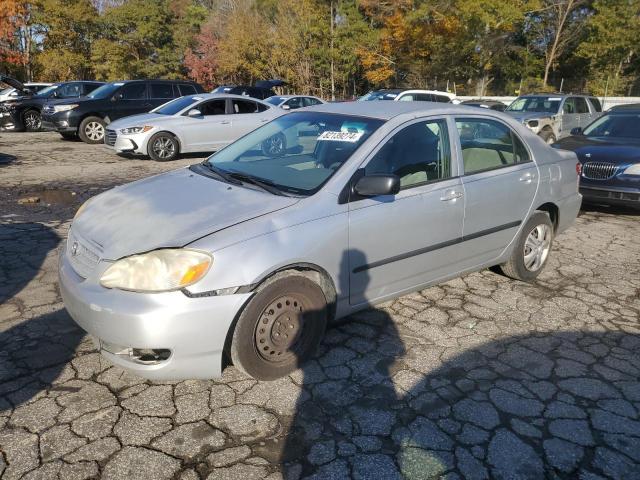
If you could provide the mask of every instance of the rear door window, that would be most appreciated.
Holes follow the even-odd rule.
[[[240,114],[255,113],[259,111],[257,103],[252,101],[232,99],[232,105],[233,113]]]
[[[576,113],[581,114],[585,113],[589,113],[589,109],[585,98],[581,97],[577,97],[575,98],[576,106]]]
[[[146,99],[146,91],[147,87],[145,83],[133,83],[131,84],[127,84],[122,88],[121,93],[121,98],[124,100],[141,100]]]
[[[195,87],[193,85],[185,84],[180,84],[179,87],[179,91],[181,96],[197,94]]]
[[[169,99],[174,98],[173,88],[173,84],[163,83],[150,83],[150,99]]]
[[[87,83],[83,85],[83,95],[87,95],[88,94],[92,91],[96,89],[101,86],[101,84],[93,83]]]
[[[600,112],[602,111],[602,107],[600,102],[598,98],[594,97],[590,97],[589,100],[593,107],[595,112]]]
[[[465,175],[509,166],[530,161],[530,157],[526,148],[520,139],[505,125],[494,120],[474,118],[457,118],[456,124],[460,139]]]

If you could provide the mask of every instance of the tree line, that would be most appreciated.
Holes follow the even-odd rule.
[[[0,0],[0,70],[26,80],[55,81],[88,78],[107,80],[138,78],[192,78],[207,87],[223,84],[250,84],[258,80],[276,78],[286,80],[289,90],[332,98],[347,98],[380,87],[406,87],[438,89],[469,95],[510,95],[531,91],[588,91],[600,95],[640,95],[640,0],[33,0]]]

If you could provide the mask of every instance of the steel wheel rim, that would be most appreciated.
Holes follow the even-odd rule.
[[[159,137],[153,142],[152,149],[156,156],[163,159],[170,158],[175,154],[175,146],[174,142],[170,139],[166,137]]]
[[[40,116],[35,112],[29,112],[24,116],[25,125],[28,129],[32,129],[35,130],[40,128],[41,120],[40,121]]]
[[[534,227],[527,236],[524,247],[524,266],[528,271],[535,272],[539,270],[545,263],[549,253],[551,244],[551,228],[545,224],[541,224]]]
[[[271,302],[263,311],[256,326],[254,337],[255,346],[260,356],[265,360],[271,363],[280,363],[285,362],[298,355],[299,347],[304,344],[303,338],[304,324],[304,308],[303,301],[296,295],[284,295]]]
[[[103,125],[98,122],[92,121],[87,124],[85,128],[85,133],[88,138],[94,141],[101,140],[104,136],[104,129]]]
[[[274,155],[278,154],[282,152],[284,148],[283,140],[280,135],[275,135],[267,140],[267,151],[270,155]]]

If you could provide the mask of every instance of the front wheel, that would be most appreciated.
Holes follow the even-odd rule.
[[[321,287],[309,278],[299,273],[293,273],[283,276],[277,276],[263,284],[241,313],[234,331],[231,346],[231,358],[236,367],[258,380],[273,380],[286,375],[297,368],[312,355],[319,344],[325,331],[328,315],[327,300]]]
[[[41,130],[41,115],[39,111],[32,109],[25,112],[22,117],[23,124],[26,131],[31,132],[35,132]]]
[[[102,118],[94,116],[89,116],[80,123],[78,134],[82,141],[88,144],[96,144],[103,143],[105,134],[105,122]]]
[[[178,157],[179,151],[179,146],[178,142],[174,136],[167,132],[159,132],[151,137],[149,140],[147,150],[149,157],[156,161],[169,161],[174,160]]]
[[[518,280],[530,282],[534,280],[542,271],[546,264],[551,248],[553,240],[553,225],[547,212],[536,211],[526,223],[515,246],[510,259],[504,264],[500,265],[500,270],[507,276]]]

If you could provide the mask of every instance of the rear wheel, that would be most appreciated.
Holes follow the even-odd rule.
[[[39,131],[41,128],[41,115],[39,111],[31,109],[23,113],[22,120],[24,127],[26,131],[31,132]]]
[[[259,380],[272,380],[284,376],[297,368],[312,355],[319,344],[326,328],[328,314],[327,301],[321,287],[309,278],[299,273],[292,273],[284,276],[278,276],[262,285],[241,313],[234,331],[231,346],[231,357],[235,366],[249,375]]]
[[[527,222],[522,230],[519,238],[509,261],[504,264],[500,265],[500,269],[505,275],[518,280],[525,281],[532,281],[541,273],[545,266],[550,252],[553,240],[553,225],[548,214],[537,210]]]
[[[96,144],[104,142],[105,128],[106,123],[102,118],[94,116],[89,116],[80,123],[78,134],[82,141],[89,144]]]
[[[171,134],[167,132],[159,132],[151,137],[149,140],[147,150],[148,155],[155,161],[169,161],[177,159],[179,152],[179,145],[177,139]]]
[[[548,128],[543,130],[542,130],[539,135],[545,142],[546,143],[550,145],[556,142],[556,138],[552,130]]]

